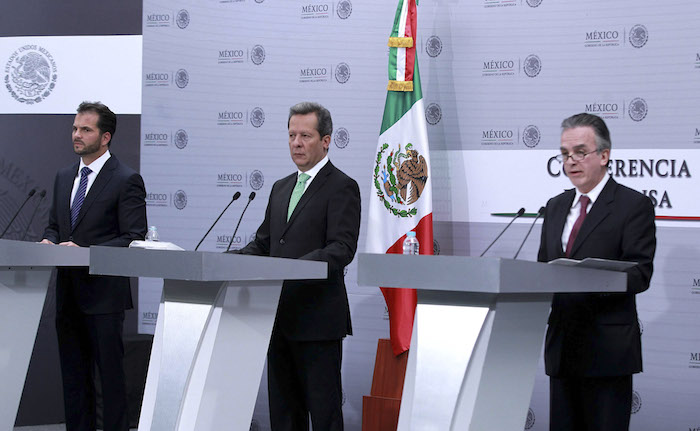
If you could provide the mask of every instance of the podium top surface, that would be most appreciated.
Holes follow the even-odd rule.
[[[392,254],[358,254],[358,281],[359,285],[412,288],[423,290],[472,292],[477,293],[504,294],[600,292],[626,292],[627,273],[596,269],[565,266],[511,259],[455,256],[439,256],[421,255],[417,256]]]
[[[88,266],[89,262],[90,249],[82,247],[73,247],[50,245],[33,242],[27,242],[11,240],[0,240],[0,267],[44,267],[67,266]]]
[[[294,259],[206,252],[161,250],[151,250],[135,248],[101,247],[90,247],[90,274],[141,277],[151,277],[178,280],[203,281],[260,281],[306,279],[323,279],[327,277],[327,263],[323,262]]]

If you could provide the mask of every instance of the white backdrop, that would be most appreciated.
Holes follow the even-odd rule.
[[[555,1],[551,0],[421,0],[418,10],[418,52],[431,147],[436,248],[442,254],[478,255],[507,221],[491,213],[512,212],[523,206],[532,213],[569,184],[552,158],[559,150],[559,124],[564,117],[584,111],[604,116],[612,133],[612,173],[617,181],[644,192],[655,200],[657,215],[672,217],[700,217],[697,177],[700,160],[700,4],[694,0]],[[393,1],[346,0],[329,2],[254,0],[144,1],[143,87],[141,169],[147,185],[149,222],[157,226],[162,238],[191,250],[237,190],[244,195],[221,220],[200,249],[213,251],[225,248],[250,191],[258,192],[233,243],[239,247],[250,239],[262,219],[272,182],[294,171],[285,139],[288,107],[302,100],[316,100],[330,109],[336,126],[329,158],[361,185],[363,212],[360,249],[364,248],[372,166],[386,92],[388,38],[397,2]],[[700,366],[700,274],[694,265],[700,257],[698,221],[659,220],[656,269],[650,290],[637,298],[643,334],[644,373],[635,377],[634,430],[699,430]],[[356,284],[356,263],[348,266],[347,280],[355,335],[344,342],[345,419],[348,430],[360,430],[362,396],[369,394],[377,338],[389,336],[385,308],[378,288]],[[526,429],[548,430],[548,382],[540,369]],[[152,332],[161,291],[158,282],[142,282],[140,331]],[[512,257],[528,226],[526,221],[516,224],[490,252],[495,255]],[[267,430],[266,391],[262,385],[253,428]],[[520,258],[535,260],[539,229],[535,229]]]

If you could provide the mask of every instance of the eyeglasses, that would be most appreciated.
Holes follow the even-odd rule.
[[[567,154],[561,153],[555,157],[559,162],[564,163],[570,158],[575,162],[579,162],[583,160],[588,155],[592,153],[598,152],[598,150],[592,150],[594,151],[587,152],[579,151],[572,154]]]

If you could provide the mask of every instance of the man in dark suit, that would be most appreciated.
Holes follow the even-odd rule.
[[[538,258],[541,263],[564,257],[580,260],[588,257],[637,262],[628,272],[627,292],[611,294],[554,294],[545,343],[545,369],[550,378],[550,429],[554,431],[581,430],[620,431],[629,429],[632,395],[632,374],[642,372],[641,339],[637,316],[635,296],[649,287],[656,244],[653,204],[647,197],[618,183],[606,174],[612,145],[608,128],[600,117],[583,113],[563,120],[559,160],[563,163],[565,173],[575,187],[553,198],[547,203]]]
[[[57,315],[56,320],[63,384],[67,431],[91,431],[96,429],[94,370],[96,364],[100,376],[103,404],[103,430],[108,431],[125,431],[129,429],[127,410],[122,338],[124,310],[132,308],[129,279],[124,277],[90,276],[87,268],[64,268],[57,271],[56,294]],[[116,115],[103,104],[84,102],[79,105],[73,125],[72,139],[74,152],[82,158],[79,162],[58,172],[54,183],[53,200],[49,220],[42,243],[84,247],[94,245],[127,247],[132,240],[143,239],[147,229],[144,183],[140,175],[110,154],[109,147],[116,128]]]
[[[332,132],[332,120],[328,110],[316,103],[303,102],[291,107],[288,122],[290,154],[299,171],[276,182],[272,188],[264,219],[253,240],[237,253],[322,261],[329,263],[328,279],[322,280],[284,281],[268,353],[268,383],[271,426],[273,431],[297,431],[309,429],[309,413],[314,430],[334,431],[343,429],[341,371],[342,339],[351,333],[350,313],[344,280],[344,269],[353,259],[357,245],[360,222],[360,195],[357,183],[333,165],[327,156]]]

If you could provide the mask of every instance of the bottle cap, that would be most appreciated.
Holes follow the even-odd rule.
[[[416,232],[415,231],[411,231],[406,234],[407,237],[414,237],[416,236]]]

